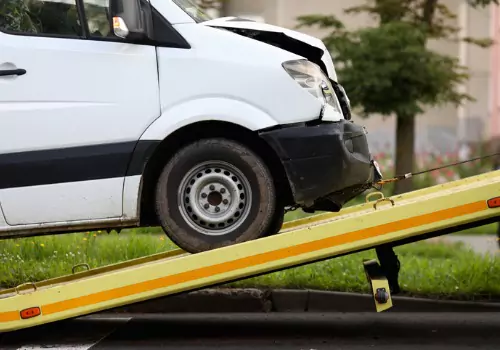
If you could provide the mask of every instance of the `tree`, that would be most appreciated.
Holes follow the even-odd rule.
[[[2,0],[0,3],[0,27],[2,30],[13,31],[21,31],[27,33],[37,33],[37,29],[30,16],[30,12],[28,7],[24,1],[20,0]]]
[[[451,103],[458,105],[474,98],[461,92],[459,86],[469,78],[466,67],[460,66],[457,58],[440,54],[429,49],[426,45],[430,39],[447,40],[461,40],[487,48],[492,42],[488,39],[458,38],[459,28],[449,24],[456,16],[441,0],[367,0],[364,5],[347,8],[345,12],[349,14],[368,13],[376,19],[376,26],[348,31],[343,23],[331,15],[308,15],[299,17],[299,26],[318,26],[324,29],[330,29],[330,33],[324,38],[325,45],[330,49],[337,67],[339,79],[349,95],[353,107],[361,117],[368,117],[373,114],[396,117],[396,149],[395,170],[397,174],[405,174],[413,171],[414,162],[415,118],[424,112],[425,107]],[[395,193],[412,191],[412,182],[407,180],[396,184]],[[467,0],[471,7],[483,7],[499,0]]]
[[[24,1],[26,0],[0,0],[0,28],[7,31],[28,33],[31,34],[43,33],[48,34],[73,34],[77,30],[78,22],[78,14],[76,5],[72,5],[68,3],[60,2]]]

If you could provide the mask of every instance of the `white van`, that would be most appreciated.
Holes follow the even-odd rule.
[[[209,19],[189,0],[3,0],[0,6],[0,238],[9,238],[102,229],[106,230],[160,225],[169,237],[184,250],[194,253],[242,242],[277,233],[282,225],[285,207],[300,207],[307,211],[338,211],[346,202],[370,187],[381,175],[368,149],[365,129],[351,121],[348,99],[338,82],[331,57],[320,40],[286,29],[236,18]]]

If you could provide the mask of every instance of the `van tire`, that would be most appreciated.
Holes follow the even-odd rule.
[[[267,231],[266,236],[270,236],[277,235],[281,230],[283,226],[284,222],[285,210],[284,206],[278,206],[273,217],[273,219]]]
[[[220,138],[199,140],[182,148],[168,161],[158,179],[156,191],[156,215],[164,231],[177,246],[190,253],[196,253],[257,239],[263,237],[273,222],[276,206],[276,192],[271,172],[261,158],[246,146],[231,140]]]

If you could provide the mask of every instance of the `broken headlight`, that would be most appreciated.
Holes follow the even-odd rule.
[[[331,83],[327,76],[323,72],[319,66],[307,60],[301,60],[288,61],[283,63],[283,67],[288,74],[302,87],[322,102],[323,106],[322,115],[322,120],[327,121],[336,121],[344,119],[340,104],[334,91]]]

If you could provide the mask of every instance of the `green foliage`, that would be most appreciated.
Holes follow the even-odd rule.
[[[470,6],[476,7],[480,6],[482,7],[487,6],[491,4],[495,4],[497,5],[499,4],[499,0],[467,0]]]
[[[466,300],[485,300],[498,299],[500,295],[500,279],[497,274],[500,270],[498,258],[478,256],[461,244],[452,245],[422,242],[394,248],[401,262],[400,282],[405,295],[441,299]],[[375,251],[372,250],[269,274],[229,284],[230,287],[249,288],[313,289],[319,290],[369,293],[369,289],[361,262],[365,259],[376,259]]]
[[[468,78],[464,68],[459,66],[458,61],[454,58],[442,55],[427,49],[421,44],[426,40],[423,32],[411,24],[403,22],[389,22],[378,27],[362,29],[352,33],[346,33],[326,39],[326,44],[333,48],[332,53],[334,60],[339,68],[338,73],[340,81],[348,92],[354,108],[359,107],[359,114],[366,116],[375,113],[386,115],[396,114],[400,116],[410,116],[422,113],[425,105],[437,105],[444,102],[451,102],[458,103],[464,99],[472,98],[459,92],[456,86]]]
[[[440,54],[427,48],[426,43],[430,39],[458,40],[457,35],[459,28],[448,23],[457,17],[443,4],[436,0],[368,0],[364,5],[347,8],[345,12],[351,14],[368,13],[378,20],[378,26],[363,28],[353,31],[347,31],[343,23],[333,15],[308,15],[299,17],[299,27],[310,26],[332,30],[323,40],[330,50],[337,66],[339,79],[349,95],[353,106],[361,116],[367,117],[371,114],[406,116],[410,117],[423,113],[426,106],[433,106],[451,103],[457,105],[468,100],[474,100],[471,96],[460,92],[459,86],[469,78],[466,68],[459,65],[457,58]],[[485,47],[492,45],[489,39],[462,38],[468,42]],[[484,5],[485,0],[473,2],[475,6]]]
[[[0,26],[3,30],[12,31],[21,31],[27,33],[38,33],[37,29],[30,16],[30,12],[28,7],[23,0],[2,0],[0,3]]]
[[[76,5],[53,2],[15,0],[2,0],[0,3],[0,27],[4,30],[34,34],[37,33],[67,35],[73,35],[81,32],[80,21],[78,14]]]
[[[324,39],[325,44],[330,51],[336,64],[339,80],[349,95],[355,113],[363,117],[378,114],[385,116],[396,116],[396,158],[395,167],[398,174],[413,172],[414,144],[415,135],[414,118],[424,112],[425,108],[447,104],[459,105],[466,101],[475,100],[469,95],[461,92],[461,87],[469,78],[466,67],[460,65],[457,58],[441,54],[430,49],[427,44],[430,39],[445,41],[463,41],[485,47],[491,46],[491,40],[479,38],[460,38],[460,28],[455,25],[457,17],[441,0],[366,0],[364,4],[345,9],[346,13],[353,15],[362,13],[370,15],[375,21],[377,25],[351,31],[347,30],[344,24],[333,15],[309,15],[298,17],[299,28],[305,26],[316,26],[331,31]],[[394,193],[402,193],[412,190],[412,182],[396,183]],[[484,6],[498,0],[470,0],[470,4],[475,7]]]
[[[327,28],[340,30],[338,32],[334,32],[331,34],[341,34],[345,28],[344,24],[336,17],[332,15],[303,15],[298,18],[300,22],[299,28],[305,26],[312,26],[316,25],[320,28],[323,29]],[[330,36],[335,37],[335,35]]]

